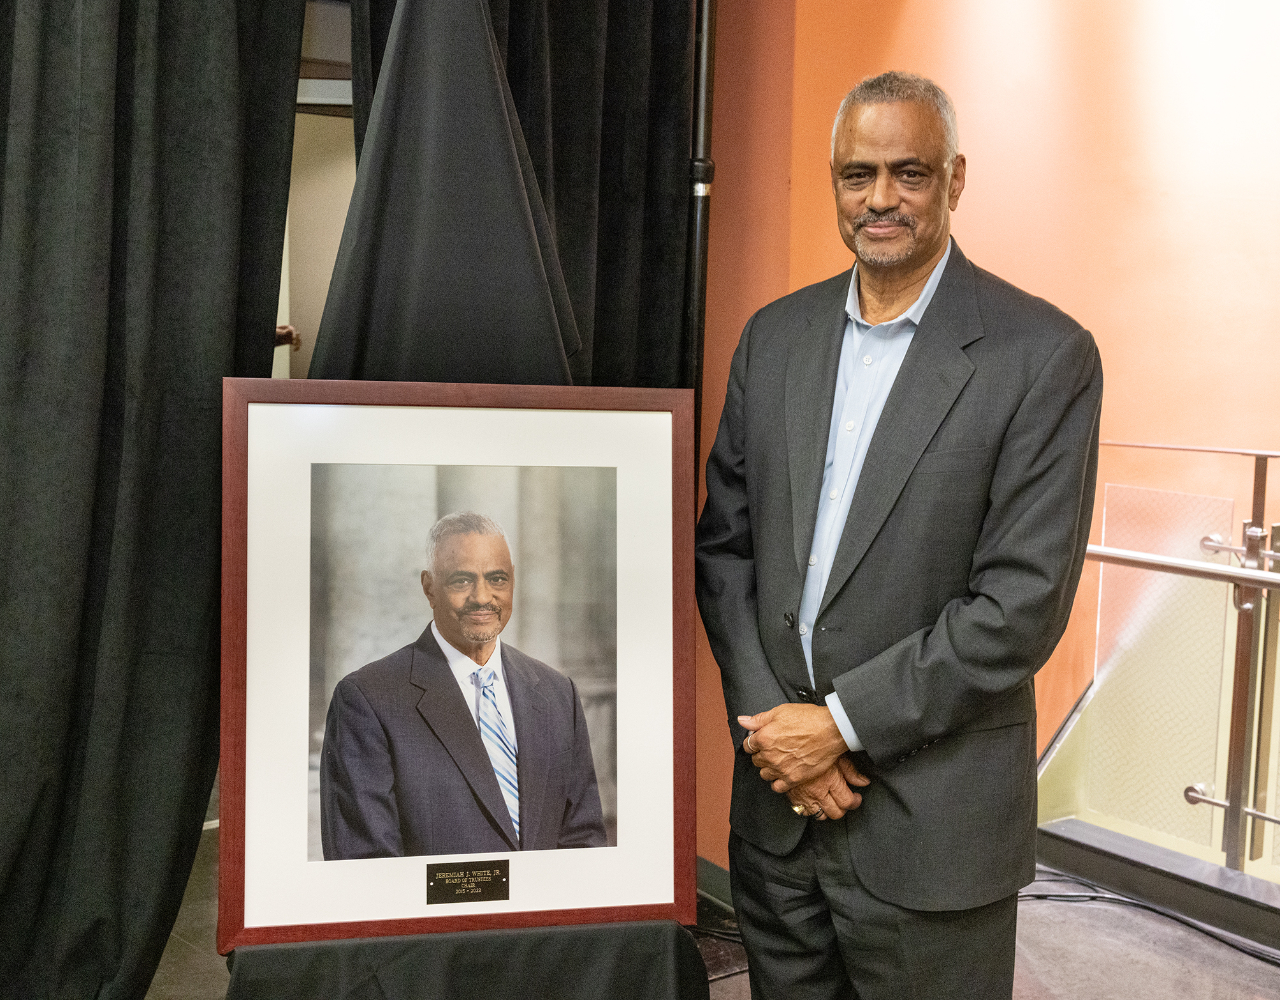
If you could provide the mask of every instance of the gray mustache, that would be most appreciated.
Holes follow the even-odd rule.
[[[469,604],[463,607],[458,613],[459,616],[474,613],[481,611],[489,611],[499,615],[501,614],[501,608],[490,603],[485,605],[473,604]]]
[[[886,223],[899,224],[907,227],[914,233],[916,226],[916,220],[912,217],[897,211],[878,213],[868,211],[859,215],[854,221],[854,228],[859,229],[871,224]]]

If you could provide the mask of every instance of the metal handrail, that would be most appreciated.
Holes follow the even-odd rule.
[[[1224,809],[1230,809],[1231,805],[1228,801],[1217,799],[1207,796],[1205,786],[1201,783],[1196,783],[1184,789],[1184,798],[1190,805],[1205,804]],[[1249,807],[1243,807],[1241,811],[1252,818],[1274,824],[1280,824],[1280,818]]]
[[[1203,552],[1214,554],[1221,553],[1229,553],[1238,557],[1243,561],[1251,557],[1249,546],[1235,546],[1222,542],[1219,535],[1215,534],[1201,538],[1200,546]],[[1268,560],[1272,562],[1280,563],[1280,552],[1261,549],[1255,554],[1259,560]]]
[[[1266,571],[1236,567],[1092,544],[1087,547],[1086,559],[1094,561],[1230,583],[1257,588],[1280,590],[1280,572]]]
[[[1258,458],[1280,458],[1280,451],[1259,450],[1197,446],[1169,445],[1159,444],[1113,441],[1099,441],[1100,446],[1120,447],[1177,451],[1240,455]]]

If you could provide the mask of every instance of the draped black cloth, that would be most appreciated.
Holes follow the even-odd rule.
[[[309,373],[311,378],[550,384],[568,384],[571,373],[566,358],[579,352],[580,344],[550,228],[504,76],[483,0],[412,0],[395,11],[352,196]]]
[[[515,110],[513,129],[522,138],[536,183],[525,180],[533,218],[546,215],[581,349],[566,352],[575,384],[688,387],[691,345],[682,329],[688,223],[689,174],[693,97],[694,0],[492,0],[489,6],[495,45]],[[364,134],[380,78],[406,45],[429,46],[427,34],[388,45],[396,0],[353,0],[353,90],[357,148],[364,160],[368,143],[381,140]],[[415,103],[401,99],[395,121],[384,115],[379,129],[417,128]],[[458,269],[441,245],[416,258],[419,269]],[[493,296],[493,282],[469,272],[453,280]],[[500,332],[502,346],[523,353],[525,331],[513,329]],[[382,202],[382,221],[395,230],[395,202]],[[475,233],[476,240],[502,241],[503,230]],[[491,169],[483,159],[468,165],[473,177]],[[543,381],[532,372],[498,381]],[[548,285],[559,295],[554,274]]]
[[[6,0],[0,8],[0,450],[0,996],[129,999],[145,995],[181,901],[217,762],[221,377],[269,374],[283,241],[303,12],[302,0],[52,0],[28,5]]]

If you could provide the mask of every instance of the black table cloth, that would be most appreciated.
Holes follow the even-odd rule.
[[[709,1000],[706,969],[691,933],[673,921],[638,922],[464,932],[241,947],[228,958],[231,977],[227,1000],[517,1000],[669,1000]]]

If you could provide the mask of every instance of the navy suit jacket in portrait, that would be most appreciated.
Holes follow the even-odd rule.
[[[606,846],[606,836],[584,712],[573,681],[504,642],[501,655],[516,728],[521,835],[517,837],[480,733],[445,657],[428,626],[417,641],[344,677],[335,688],[328,711],[320,768],[322,842],[325,860],[476,853]]]

